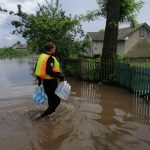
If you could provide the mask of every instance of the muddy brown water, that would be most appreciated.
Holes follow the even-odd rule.
[[[137,97],[132,93],[130,93],[125,89],[118,87],[106,85],[102,85],[97,83],[89,83],[67,78],[72,87],[71,95],[67,101],[61,101],[61,104],[53,115],[41,120],[35,121],[34,117],[38,114],[42,113],[47,107],[47,102],[43,105],[36,105],[31,99],[31,95],[36,85],[17,85],[14,86],[13,90],[5,90],[0,90],[0,107],[0,150],[136,150],[150,150],[150,102],[149,102]]]
[[[140,150],[146,150],[150,149],[150,106],[148,102],[138,98],[124,89],[118,87],[88,83],[70,79],[68,79],[72,87],[72,91],[71,95],[67,101],[62,101],[56,112],[52,115],[42,120],[37,121],[33,120],[35,116],[43,111],[47,107],[46,103],[40,106],[36,105],[30,98],[20,97],[9,99],[1,99],[0,103],[0,150],[60,150],[86,150],[84,149],[93,150],[118,150],[122,149],[131,150],[135,149]]]

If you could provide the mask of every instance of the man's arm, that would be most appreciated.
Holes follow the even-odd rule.
[[[40,86],[42,82],[42,79],[38,76],[36,76],[36,78],[38,82],[38,86]],[[34,69],[34,73],[35,72],[37,64],[37,61]]]

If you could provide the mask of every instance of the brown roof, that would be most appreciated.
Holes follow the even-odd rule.
[[[148,24],[144,23],[142,24],[141,24],[135,29],[130,28],[132,27],[120,28],[118,31],[118,40],[125,40],[125,38],[141,27],[144,26],[150,31],[150,26]],[[104,37],[104,32],[102,31],[98,32],[88,32],[86,33],[90,36],[93,41],[103,41]]]

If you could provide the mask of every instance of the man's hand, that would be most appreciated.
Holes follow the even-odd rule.
[[[38,80],[38,86],[42,85],[41,84],[41,81]]]
[[[40,77],[37,76],[37,82],[38,86],[40,86],[42,81]]]
[[[62,75],[59,80],[60,82],[64,81],[64,76]]]

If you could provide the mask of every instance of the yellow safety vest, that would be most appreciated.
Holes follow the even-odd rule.
[[[44,79],[53,79],[56,77],[51,77],[50,75],[46,74],[46,66],[48,58],[52,55],[47,55],[49,54],[42,53],[39,57],[37,63],[35,71],[35,75],[40,77]],[[52,56],[54,60],[54,65],[52,71],[56,72],[60,72],[60,65],[56,58],[53,56]]]

